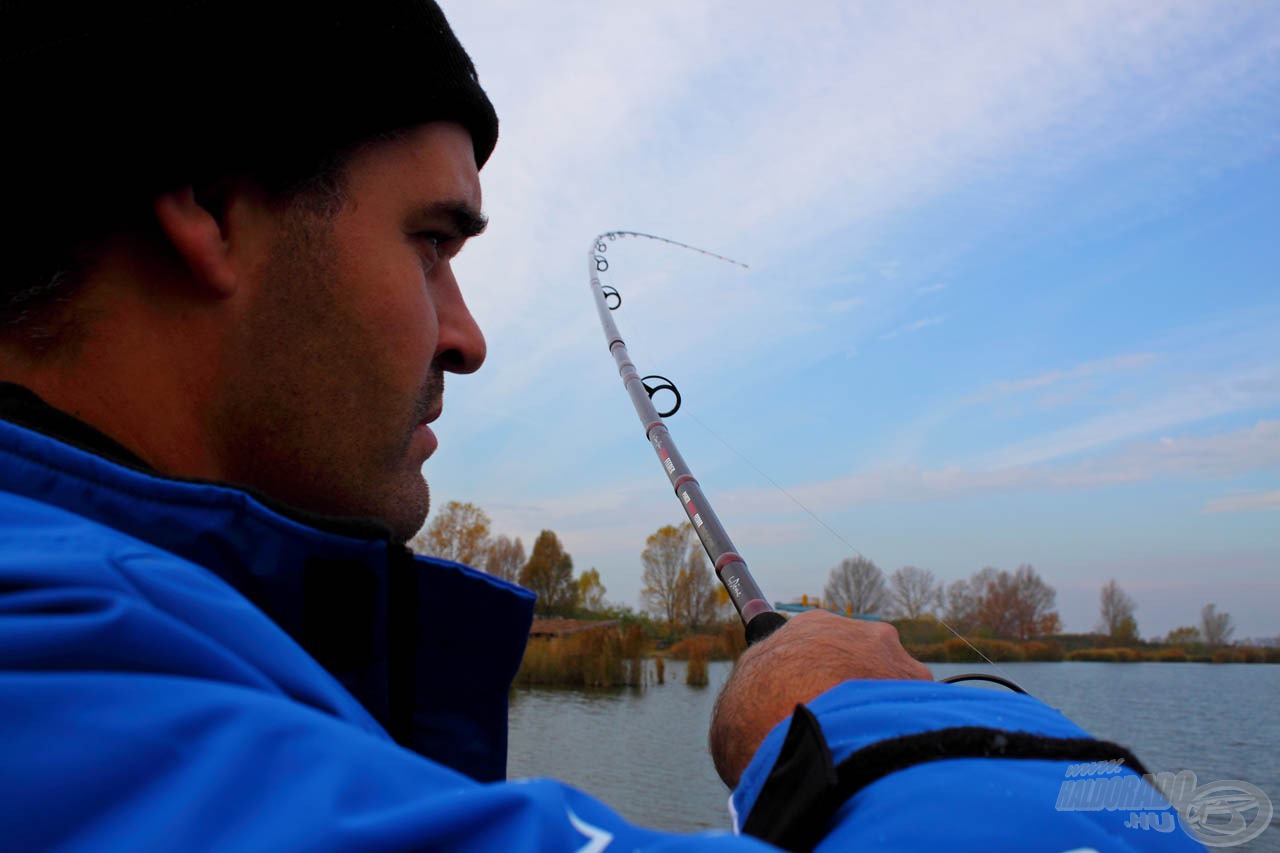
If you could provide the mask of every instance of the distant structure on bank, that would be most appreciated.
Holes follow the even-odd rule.
[[[843,608],[824,606],[819,598],[810,599],[807,595],[802,595],[800,602],[774,602],[775,609],[781,612],[792,614],[818,609],[824,609],[828,611],[864,621],[883,621],[880,615],[873,613],[854,613],[851,606],[847,605]]]

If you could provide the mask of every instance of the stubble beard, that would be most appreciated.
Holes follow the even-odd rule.
[[[370,417],[350,395],[362,365],[361,354],[334,344],[331,334],[342,281],[337,262],[338,252],[328,224],[307,213],[288,218],[262,276],[272,290],[243,325],[235,368],[229,371],[212,433],[224,462],[224,480],[250,487],[298,509],[330,516],[374,518],[389,527],[392,540],[404,544],[420,529],[430,508],[430,491],[420,470],[405,470],[415,427],[441,404],[444,372],[433,365],[410,411],[398,417]],[[373,400],[395,398],[373,388]],[[387,429],[399,430],[389,442]]]

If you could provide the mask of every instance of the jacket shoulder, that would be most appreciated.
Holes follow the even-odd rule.
[[[329,674],[251,602],[209,570],[161,548],[66,509],[12,493],[0,492],[0,672],[147,673],[219,681],[293,698],[383,736],[381,728]]]

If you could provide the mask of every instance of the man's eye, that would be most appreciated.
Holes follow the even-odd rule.
[[[436,232],[419,232],[414,234],[414,238],[420,242],[425,243],[433,249],[438,251],[441,245],[448,238],[444,235]]]
[[[413,235],[415,239],[430,249],[433,254],[446,259],[451,258],[457,254],[461,247],[462,240],[453,235],[437,232],[418,232]]]

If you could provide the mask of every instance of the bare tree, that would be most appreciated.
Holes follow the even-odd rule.
[[[888,600],[883,571],[866,557],[845,558],[840,564],[832,569],[824,591],[824,601],[839,608],[849,607],[854,614],[874,614],[883,610]]]
[[[1120,588],[1116,580],[1112,579],[1102,587],[1100,595],[1101,631],[1106,633],[1113,640],[1131,642],[1137,638],[1137,625],[1134,616],[1136,605],[1132,598]]]
[[[986,613],[986,594],[988,588],[1000,574],[998,570],[992,567],[984,567],[969,578],[955,581],[946,587],[943,597],[943,612],[946,623],[959,633],[966,635],[981,632],[994,633],[989,626],[984,626],[984,620],[990,615]]]
[[[912,566],[903,566],[893,572],[889,579],[891,606],[894,615],[899,618],[916,619],[933,613],[936,608],[940,606],[942,597],[942,588],[931,571]]]
[[[959,579],[946,586],[943,598],[943,614],[945,621],[954,630],[963,635],[972,634],[978,630],[980,620],[981,592],[970,580]]]
[[[687,561],[693,535],[691,525],[686,522],[680,526],[668,525],[659,529],[649,536],[641,556],[643,568],[642,579],[643,583],[642,598],[647,608],[669,624],[675,624],[678,618],[679,602],[679,577]]]
[[[1201,626],[1200,631],[1205,643],[1210,646],[1219,646],[1227,644],[1235,630],[1230,615],[1225,612],[1217,612],[1215,604],[1209,603],[1201,611]]]
[[[485,557],[489,542],[490,518],[480,507],[468,502],[449,501],[433,518],[429,525],[409,542],[410,549],[418,553],[434,556],[470,565],[476,565]]]
[[[526,560],[525,549],[520,538],[511,539],[505,535],[499,535],[491,540],[485,559],[483,568],[489,573],[515,583]]]

